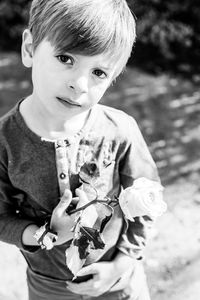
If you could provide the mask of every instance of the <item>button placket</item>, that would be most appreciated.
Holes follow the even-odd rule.
[[[68,177],[69,171],[69,165],[67,157],[67,147],[69,146],[69,142],[66,140],[59,140],[55,142],[56,155],[57,173],[58,180],[60,191],[61,196],[63,195],[66,188],[69,188],[69,175]]]
[[[84,157],[84,149],[82,148],[83,149],[79,149],[77,157],[77,172],[79,172],[81,168],[81,167],[84,163],[85,162]]]

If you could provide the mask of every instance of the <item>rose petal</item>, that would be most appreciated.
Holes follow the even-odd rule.
[[[167,209],[167,205],[163,200],[163,194],[162,192],[164,188],[159,182],[153,181],[143,177],[141,177],[134,181],[133,186],[129,187],[122,191],[119,198],[119,203],[122,210],[124,214],[127,219],[132,220],[136,217],[147,215],[154,217],[158,217]]]

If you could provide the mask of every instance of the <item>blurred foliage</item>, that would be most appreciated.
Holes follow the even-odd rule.
[[[152,70],[167,69],[179,71],[187,73],[198,71],[198,66],[200,62],[200,24],[199,20],[200,12],[200,0],[175,0],[171,1],[161,0],[128,0],[129,3],[137,18],[137,42],[133,57],[134,62]]]
[[[198,71],[198,65],[200,65],[200,24],[199,20],[200,12],[200,0],[175,0],[171,1],[161,0],[127,0],[137,18],[137,43],[130,62],[146,68],[152,71],[157,71],[165,69],[172,69],[179,70],[183,72]],[[15,50],[19,51],[21,42],[21,32],[27,23],[28,17],[28,10],[31,0],[0,0],[0,50]]]
[[[15,50],[19,51],[21,44],[21,34],[27,23],[28,19],[28,13],[30,5],[31,0],[0,0],[0,42],[1,40],[0,46],[0,50],[11,50],[11,51]]]

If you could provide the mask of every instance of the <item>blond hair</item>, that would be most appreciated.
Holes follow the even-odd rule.
[[[47,39],[55,48],[59,53],[70,52],[86,55],[95,55],[103,53],[108,53],[110,58],[115,60],[119,65],[119,74],[125,66],[131,54],[132,48],[136,37],[135,20],[127,4],[126,0],[33,0],[32,5],[30,10],[29,27],[33,37],[33,49],[35,50],[42,40]]]

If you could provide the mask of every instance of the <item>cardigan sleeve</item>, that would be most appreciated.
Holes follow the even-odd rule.
[[[130,186],[133,184],[134,180],[140,177],[146,177],[146,178],[160,182],[156,166],[153,160],[142,135],[139,129],[137,124],[133,118],[129,117],[129,126],[127,132],[128,133],[127,137],[128,141],[127,144],[127,148],[123,157],[120,163],[120,178],[122,187],[125,188]],[[117,245],[118,249],[124,253],[134,258],[138,259],[142,259],[143,255],[143,251],[145,247],[148,236],[149,231],[153,224],[153,220],[147,216],[142,217],[136,217],[134,223],[128,220],[124,220],[124,225],[122,233]]]
[[[21,218],[17,211],[15,203],[16,190],[12,185],[9,179],[7,170],[6,155],[4,151],[3,152],[1,146],[0,157],[0,240],[7,243],[15,245],[22,250],[32,252],[33,252],[40,248],[36,246],[27,246],[23,245],[22,240],[22,236],[23,232],[28,225],[33,224],[33,220],[30,220]]]

